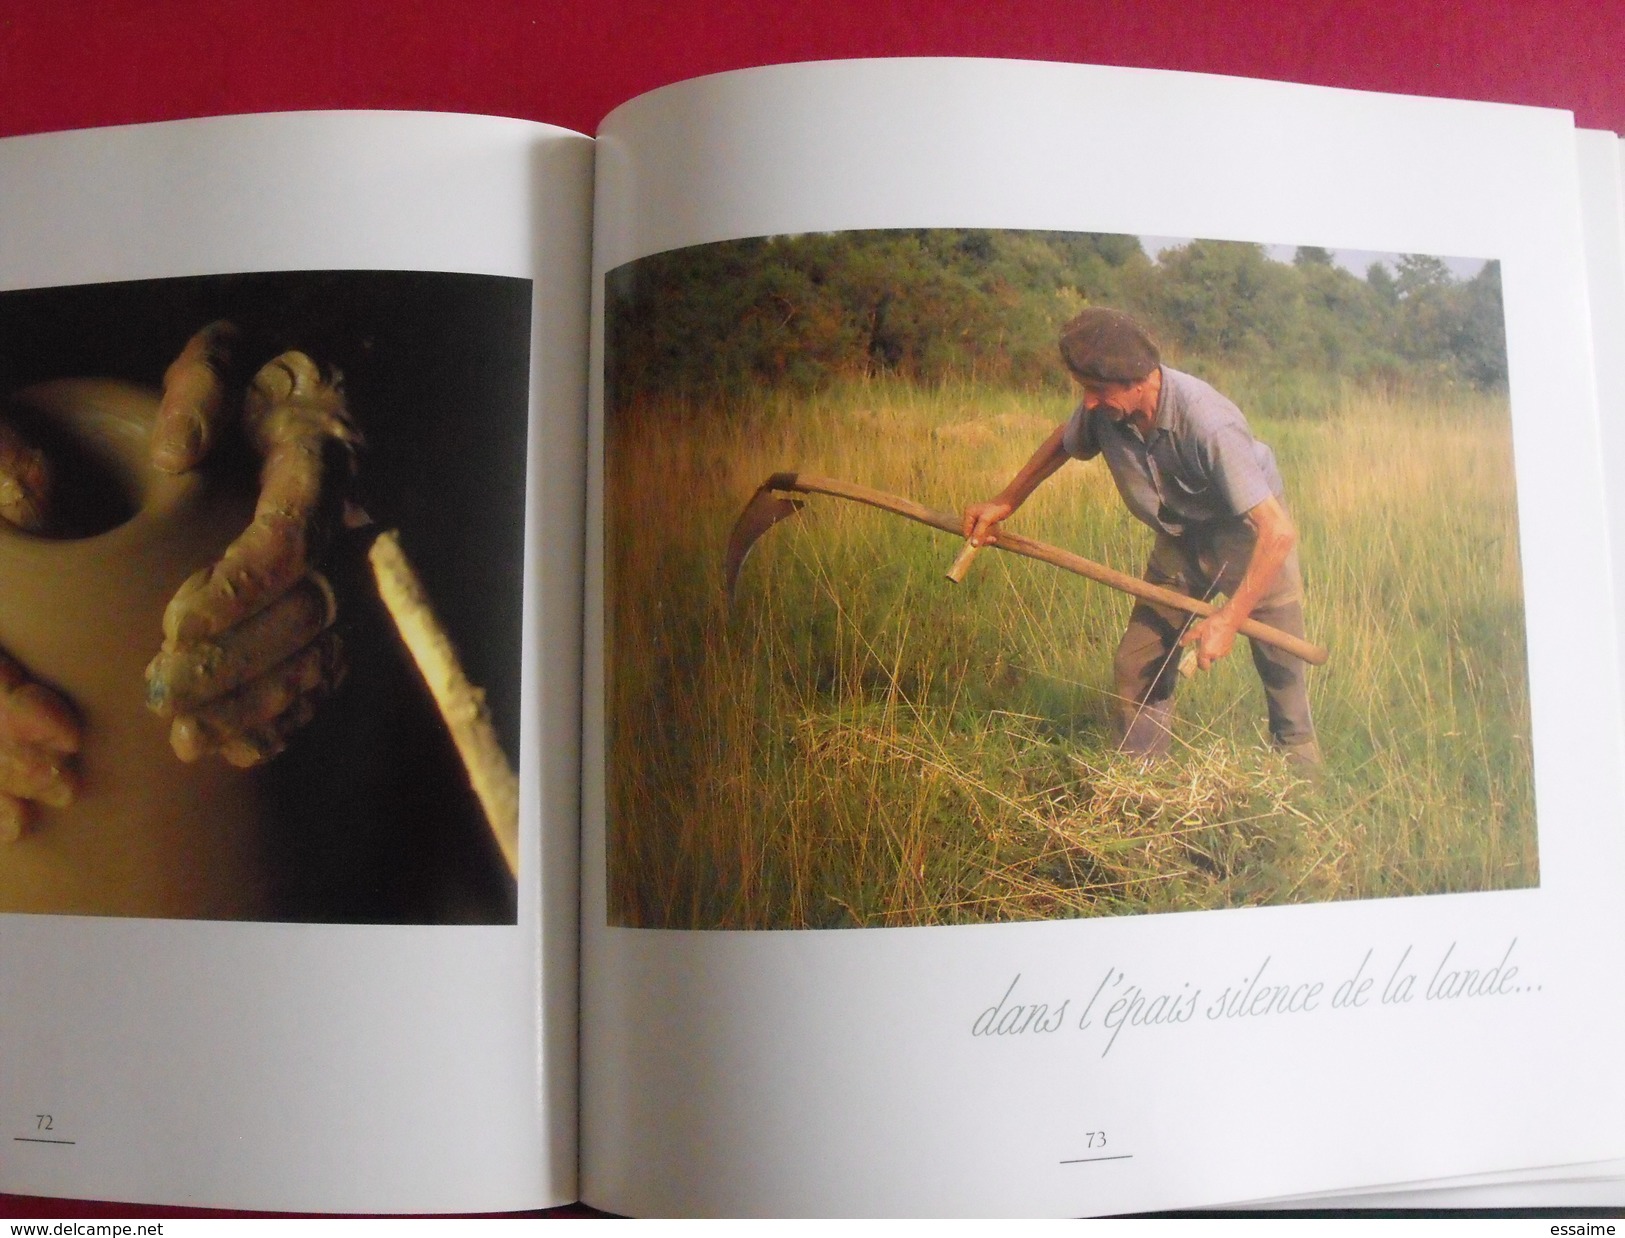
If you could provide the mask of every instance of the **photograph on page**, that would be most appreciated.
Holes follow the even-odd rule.
[[[657,252],[609,271],[605,289],[605,512],[608,920],[621,926],[723,929],[878,927],[1059,919],[1522,888],[1539,884],[1528,676],[1500,263],[1482,258],[1121,234],[939,228],[774,235]]]
[[[314,271],[198,276],[0,292],[0,668],[6,693],[0,719],[0,911],[134,917],[374,923],[513,923],[517,909],[513,854],[531,282],[520,278],[397,271]],[[465,743],[472,713],[485,746]]]

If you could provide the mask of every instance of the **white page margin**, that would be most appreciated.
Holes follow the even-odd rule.
[[[1598,406],[1616,613],[1625,613],[1621,591],[1625,589],[1625,359],[1607,343],[1625,336],[1625,202],[1620,179],[1620,141],[1612,132],[1583,130],[1576,133],[1587,263],[1592,355],[1597,377]],[[1445,1181],[1372,1194],[1356,1192],[1328,1197],[1339,1208],[1454,1208],[1617,1207],[1625,1197],[1625,1161],[1533,1169],[1524,1173]],[[1307,1205],[1303,1197],[1248,1203],[1248,1207],[1291,1209]],[[1625,626],[1618,630],[1621,665],[1625,669]]]

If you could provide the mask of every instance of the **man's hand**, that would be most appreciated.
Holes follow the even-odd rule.
[[[37,805],[64,808],[76,797],[79,783],[71,762],[82,741],[82,728],[73,710],[61,696],[31,679],[16,662],[0,651],[0,842],[16,841],[26,829]],[[43,454],[29,445],[11,425],[0,421],[0,519],[28,532],[38,532],[48,525],[50,504],[50,472]]]
[[[52,474],[43,452],[34,447],[9,423],[0,419],[0,520],[28,532],[40,532],[46,527],[51,502]]]
[[[1275,497],[1269,497],[1242,515],[1256,535],[1254,544],[1241,578],[1226,604],[1214,613],[1192,626],[1181,640],[1183,646],[1196,645],[1198,669],[1205,671],[1230,652],[1241,624],[1249,618],[1258,602],[1267,594],[1298,540],[1297,530],[1285,508]]]
[[[996,544],[998,525],[1024,503],[1034,489],[1064,464],[1067,458],[1064,446],[1065,422],[1056,427],[1000,493],[991,500],[971,505],[965,509],[962,523],[964,535],[977,546]]]
[[[154,466],[176,473],[197,466],[240,411],[243,435],[261,461],[261,491],[253,521],[212,567],[202,569],[183,584],[163,615],[163,648],[147,669],[148,704],[171,722],[171,746],[185,762],[216,751],[233,765],[250,766],[276,755],[343,676],[333,591],[316,567],[339,513],[343,485],[358,437],[348,417],[340,381],[300,352],[287,352],[263,365],[243,390],[233,381],[236,328],[218,322],[198,333],[169,370],[151,449]]]
[[[1233,647],[1240,622],[1222,608],[1193,625],[1180,641],[1182,646],[1195,646],[1198,670],[1206,671],[1217,661],[1228,654]]]
[[[1015,505],[1009,502],[996,499],[970,505],[965,509],[962,521],[964,536],[978,546],[996,544],[998,525],[1013,513]]]
[[[36,804],[56,808],[68,807],[77,795],[79,784],[71,759],[79,749],[82,737],[80,722],[64,698],[31,680],[15,662],[0,652],[0,842],[15,842],[27,828]]]
[[[36,684],[21,667],[0,650],[0,842],[16,842],[27,828],[36,806],[67,807],[81,788],[73,766],[73,754],[79,751],[83,730],[71,704],[42,684]],[[8,422],[0,421],[0,520],[30,533],[44,530],[50,519],[50,470],[43,453],[31,446]]]

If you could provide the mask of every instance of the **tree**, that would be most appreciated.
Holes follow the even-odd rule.
[[[1159,308],[1181,344],[1193,350],[1226,358],[1265,357],[1282,348],[1291,349],[1301,331],[1300,299],[1291,268],[1270,261],[1259,244],[1198,240],[1161,254]]]
[[[1391,306],[1398,303],[1399,290],[1393,275],[1384,263],[1377,261],[1367,266],[1366,281],[1379,300]]]
[[[1370,265],[1363,280],[1335,263],[1328,249],[1300,245],[1289,263],[1272,260],[1260,244],[1198,239],[1164,251],[1154,263],[1134,236],[978,229],[912,229],[762,237],[656,254],[615,270],[606,277],[607,396],[615,406],[644,395],[703,396],[767,386],[807,390],[844,378],[890,375],[924,384],[962,378],[1025,387],[1065,384],[1054,344],[1058,327],[1084,304],[1111,305],[1141,317],[1181,368],[1216,365],[1236,376],[1241,366],[1262,391],[1294,389],[1292,377],[1467,381],[1485,388],[1506,382],[1499,266],[1491,262],[1469,281],[1457,280],[1443,259],[1417,253]]]
[[[1499,262],[1491,260],[1461,288],[1459,297],[1460,311],[1457,330],[1452,343],[1453,350],[1464,374],[1473,384],[1482,388],[1504,387],[1508,378],[1505,338],[1505,324]]]
[[[1431,289],[1447,287],[1455,281],[1447,264],[1438,257],[1422,254],[1403,254],[1397,263],[1396,284],[1397,292],[1402,299],[1423,293]]]

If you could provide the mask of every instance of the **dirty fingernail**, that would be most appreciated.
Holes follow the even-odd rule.
[[[173,751],[182,762],[194,763],[210,750],[210,740],[200,720],[196,716],[186,715],[175,719],[171,727],[170,740]]]
[[[48,779],[35,796],[36,800],[47,807],[59,809],[71,806],[77,795],[77,781],[70,771],[60,766],[54,766],[49,770]]]
[[[194,415],[187,415],[169,422],[162,437],[154,446],[152,457],[154,466],[163,471],[174,473],[186,471],[196,463],[203,446],[203,429],[201,420]]]
[[[237,768],[248,769],[260,764],[279,754],[286,746],[282,740],[268,737],[243,737],[222,745],[219,753],[228,763]]]
[[[164,678],[164,674],[168,660],[165,654],[160,653],[149,664],[145,672],[145,702],[148,709],[155,713],[162,715],[169,711],[169,687]]]
[[[0,795],[0,843],[14,843],[20,839],[26,831],[27,813],[25,805],[9,796]]]

